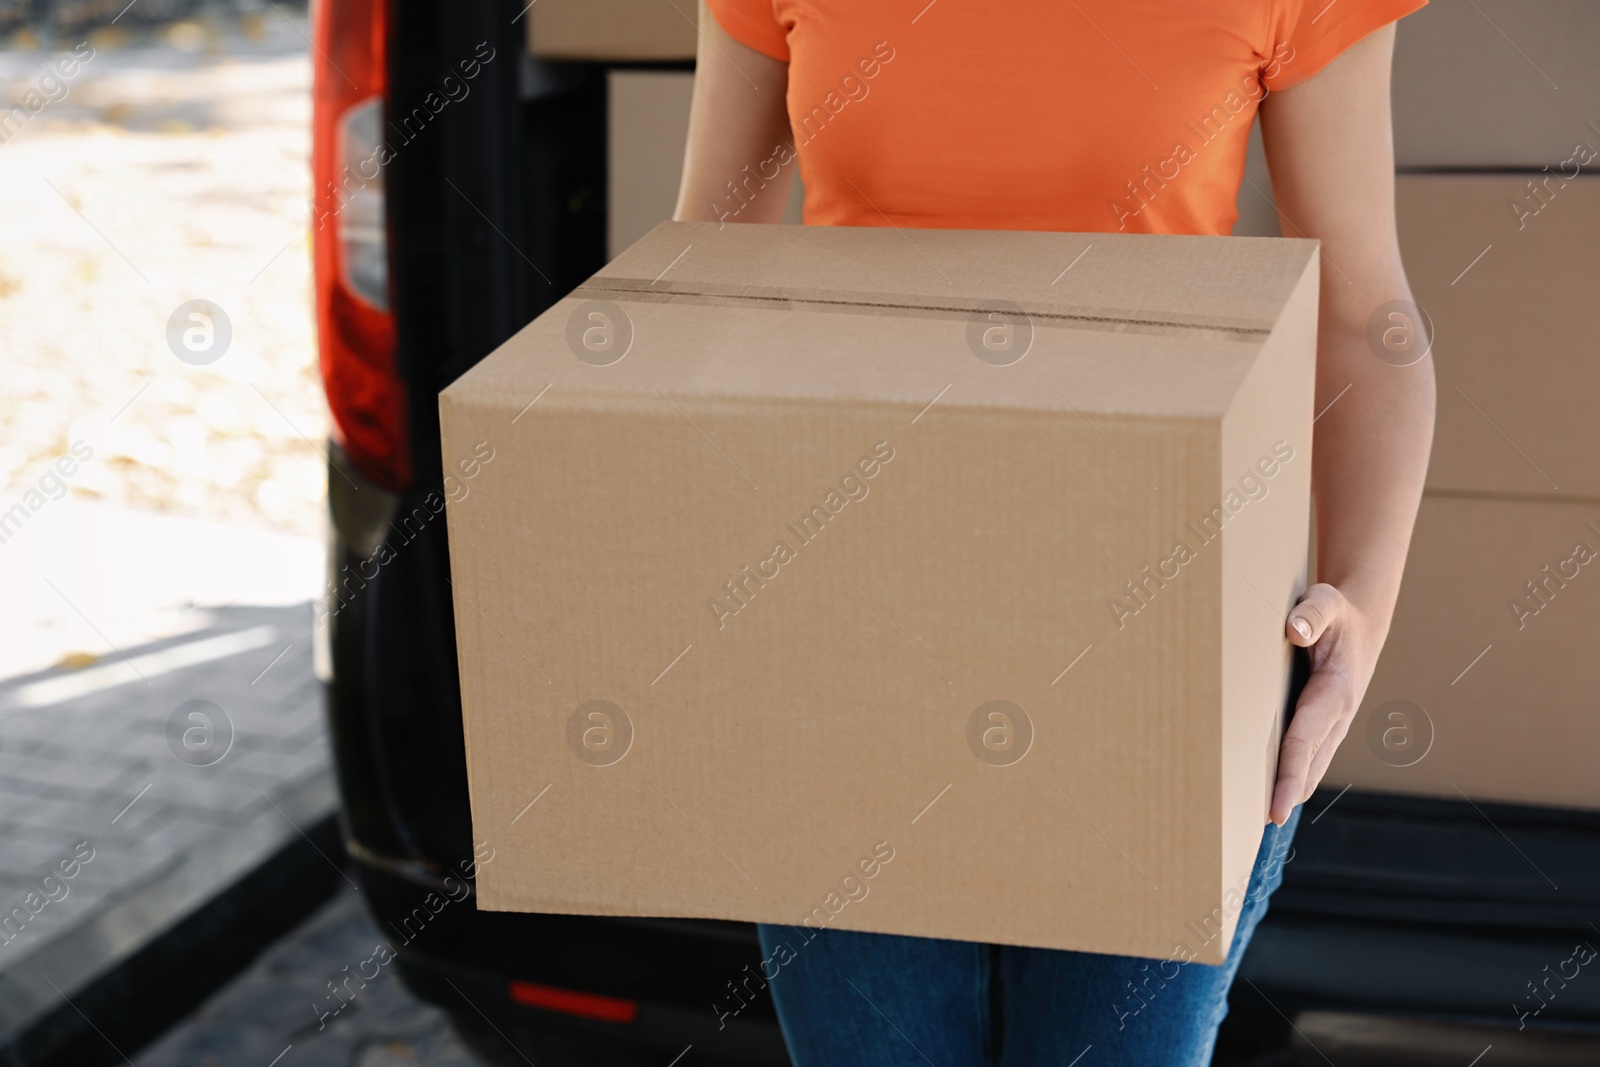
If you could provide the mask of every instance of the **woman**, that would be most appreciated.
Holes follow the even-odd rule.
[[[1227,235],[1234,221],[1250,126],[1259,113],[1284,233],[1320,240],[1322,259],[1314,465],[1319,577],[1286,619],[1287,640],[1308,651],[1311,669],[1283,743],[1267,829],[1227,963],[1217,966],[839,931],[823,932],[771,980],[776,1007],[796,1065],[1133,1064],[1172,1067],[1207,1064],[1239,959],[1278,881],[1301,805],[1322,778],[1360,703],[1388,629],[1427,466],[1435,402],[1431,360],[1396,360],[1368,345],[1369,322],[1389,327],[1395,303],[1411,301],[1395,234],[1389,80],[1395,21],[1426,0],[712,0],[700,10],[701,45],[678,219],[779,222],[797,155],[808,224]]]

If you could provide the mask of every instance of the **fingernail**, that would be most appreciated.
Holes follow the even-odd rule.
[[[1290,621],[1294,628],[1303,638],[1310,639],[1312,635],[1312,631],[1310,626],[1303,618],[1295,618]]]

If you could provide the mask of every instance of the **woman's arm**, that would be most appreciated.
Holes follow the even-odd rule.
[[[699,15],[700,36],[684,170],[674,219],[682,221],[727,221],[776,223],[782,220],[794,171],[792,147],[787,147],[777,160],[789,160],[775,179],[746,183],[745,167],[754,175],[782,146],[793,146],[785,102],[788,66],[742,44],[723,31],[701,0]],[[728,182],[735,183],[742,197],[729,188]]]
[[[1261,115],[1267,156],[1285,235],[1320,239],[1322,252],[1313,472],[1317,519],[1318,579],[1289,614],[1288,637],[1296,645],[1310,647],[1313,672],[1284,738],[1270,817],[1281,825],[1318,785],[1361,702],[1389,628],[1426,472],[1434,422],[1435,384],[1431,356],[1404,368],[1380,358],[1367,344],[1368,322],[1385,303],[1412,300],[1399,252],[1395,221],[1389,75],[1395,30],[1392,25],[1371,34],[1306,82],[1266,98]]]

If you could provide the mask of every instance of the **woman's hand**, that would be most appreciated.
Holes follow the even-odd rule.
[[[1374,671],[1384,635],[1381,627],[1366,617],[1333,586],[1321,583],[1309,587],[1289,614],[1285,627],[1290,642],[1310,650],[1312,674],[1300,697],[1280,747],[1278,771],[1269,817],[1280,826],[1291,816],[1294,807],[1308,799],[1325,774],[1337,748],[1346,735]]]

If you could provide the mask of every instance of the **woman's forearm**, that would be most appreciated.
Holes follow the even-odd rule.
[[[1377,313],[1384,331],[1413,331],[1404,343],[1426,352],[1425,327],[1408,308],[1394,309],[1390,303],[1410,303],[1409,287],[1397,267],[1387,282],[1350,284],[1331,271],[1324,279],[1318,360],[1317,417],[1314,428],[1313,483],[1316,506],[1318,580],[1334,586],[1370,621],[1381,646],[1394,609],[1430,454],[1435,408],[1435,382],[1431,355],[1404,366],[1413,353],[1386,348],[1374,353],[1369,344],[1369,323]]]

